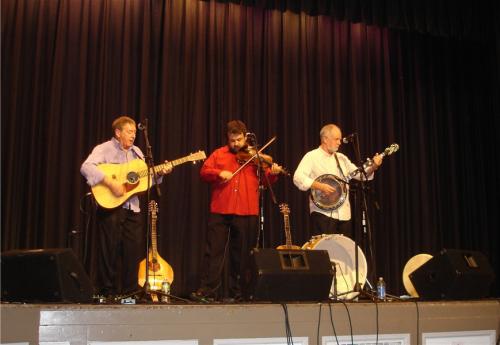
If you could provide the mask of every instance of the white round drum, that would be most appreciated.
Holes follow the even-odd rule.
[[[433,256],[429,254],[423,253],[422,254],[418,254],[409,259],[404,268],[402,274],[403,284],[406,290],[410,296],[418,298],[419,295],[409,277],[411,273],[415,271],[421,266],[431,259]]]
[[[336,274],[332,282],[332,286],[330,291],[332,296],[334,296],[334,284],[337,283],[337,298],[342,299],[354,299],[359,293],[353,292],[356,281],[355,254],[355,242],[348,237],[336,234],[331,235],[323,234],[324,235],[313,236],[310,241],[306,242],[302,247],[303,249],[322,250],[327,250],[332,266],[336,264]],[[362,251],[358,245],[358,278],[361,288],[364,286],[367,275],[367,264],[366,259]]]

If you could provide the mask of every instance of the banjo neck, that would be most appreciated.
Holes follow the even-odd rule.
[[[361,170],[363,170],[366,175],[371,175],[375,170],[375,165],[372,159],[368,158],[362,166],[362,168],[363,169],[359,168],[354,171],[353,171],[347,176],[348,180],[349,180],[355,177],[361,173]],[[399,145],[396,143],[394,143],[389,146],[385,148],[383,152],[379,156],[383,157],[391,155],[399,150]]]

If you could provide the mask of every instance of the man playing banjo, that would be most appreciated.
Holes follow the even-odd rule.
[[[311,231],[313,236],[324,234],[342,234],[352,238],[350,222],[351,218],[351,211],[348,193],[348,182],[351,178],[360,179],[365,177],[349,159],[346,155],[337,152],[342,142],[342,134],[340,128],[333,124],[327,124],[321,129],[320,134],[321,143],[319,147],[306,153],[299,164],[294,174],[293,180],[295,185],[302,191],[311,190],[310,207]],[[383,155],[375,154],[369,167],[365,170],[368,180],[373,179],[374,172],[382,163]]]

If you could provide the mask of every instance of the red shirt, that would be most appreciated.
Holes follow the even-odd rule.
[[[204,163],[200,172],[200,176],[202,180],[211,184],[212,193],[211,196],[211,212],[221,214],[250,215],[258,215],[259,210],[258,199],[258,179],[256,173],[257,167],[253,164],[249,164],[230,180],[222,183],[222,179],[218,176],[223,169],[234,173],[240,166],[235,155],[230,151],[227,145],[215,150]],[[269,167],[265,171],[270,183],[274,183],[277,179],[277,175],[271,175]],[[262,175],[262,182],[265,183],[266,178]]]

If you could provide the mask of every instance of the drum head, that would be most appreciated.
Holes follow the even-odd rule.
[[[353,292],[356,281],[355,254],[355,243],[348,237],[341,235],[321,235],[312,239],[303,246],[304,249],[325,250],[328,252],[333,269],[335,269],[335,275],[330,292],[334,298],[335,286],[335,282],[337,286],[337,298],[342,299],[354,299],[359,293]],[[358,281],[363,289],[367,275],[367,261],[362,251],[358,246]]]
[[[429,260],[433,257],[432,255],[423,253],[425,254],[418,254],[409,259],[405,266],[403,270],[402,277],[404,286],[408,294],[413,297],[419,297],[419,296],[410,279],[409,280],[409,275],[412,273]]]

